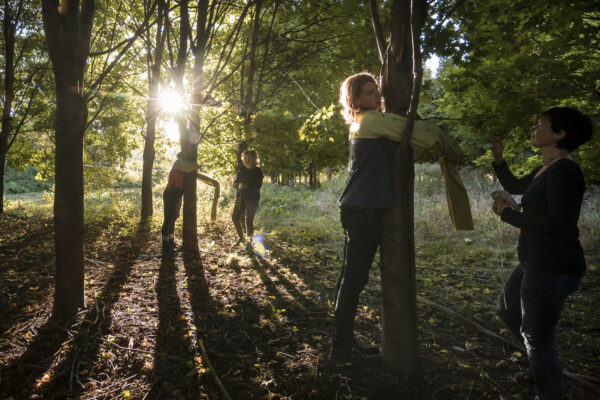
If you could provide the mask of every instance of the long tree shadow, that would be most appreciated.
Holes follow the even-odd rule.
[[[11,395],[14,399],[29,397],[34,387],[35,383],[49,368],[53,361],[54,356],[69,337],[67,330],[63,329],[59,329],[55,326],[47,322],[37,329],[37,334],[29,344],[25,352],[11,363],[0,368],[0,392],[9,399]]]
[[[195,354],[187,321],[183,312],[177,286],[176,265],[176,259],[173,253],[163,252],[156,289],[159,312],[159,319],[154,358],[154,381],[151,389],[145,398],[150,399],[168,398],[173,397],[191,399],[201,398],[198,383],[198,375],[195,368]]]
[[[265,309],[247,297],[245,292],[238,292],[234,282],[224,282],[223,276],[213,276],[214,270],[206,272],[198,254],[186,256],[184,259],[191,304],[198,337],[205,345],[206,353],[214,369],[207,378],[219,385],[220,381],[233,398],[258,398],[269,394],[257,379],[254,366],[266,353],[263,348],[267,346],[265,332],[260,325],[261,317],[267,314]],[[234,260],[233,274],[226,279],[234,279],[242,270]],[[211,295],[206,275],[213,280],[215,294]],[[219,265],[218,269],[231,267]],[[218,398],[225,396],[221,393]]]
[[[196,339],[197,351],[201,354],[200,361],[196,366],[202,371],[207,371],[215,377],[218,372],[212,371],[208,371],[208,363],[201,358],[204,357],[200,348],[200,343],[213,331],[215,324],[223,326],[226,322],[219,314],[210,293],[208,283],[207,283],[201,258],[199,252],[192,252],[184,253],[183,258],[190,306],[191,306],[193,322],[197,330],[195,331]],[[201,381],[206,391],[216,392],[216,388],[219,384],[214,384],[214,379],[211,381],[202,373]],[[209,350],[211,357],[215,354]]]
[[[130,273],[134,262],[148,242],[149,231],[147,225],[139,225],[133,234],[119,238],[119,244],[112,273],[102,288],[101,293],[83,314],[83,319],[78,318],[71,326],[62,329],[56,328],[35,339],[42,345],[30,346],[26,352],[8,367],[8,369],[24,369],[27,379],[22,380],[21,388],[12,387],[10,391],[3,394],[12,394],[16,399],[38,393],[44,398],[59,398],[74,395],[82,388],[87,379],[79,374],[80,365],[92,365],[97,358],[102,336],[108,334],[112,321],[111,310],[119,298],[119,294]],[[70,341],[65,351],[57,352],[65,341]],[[53,373],[47,379],[44,375],[51,366]],[[51,344],[51,347],[44,346],[43,343]]]
[[[0,276],[2,287],[0,291],[0,322],[0,339],[10,336],[10,332],[20,323],[32,318],[47,299],[51,292],[54,261],[53,223],[51,218],[31,219],[20,218],[12,215],[0,215],[0,234],[2,238],[0,249]]]
[[[314,294],[315,301],[303,294],[296,279],[303,279],[299,274],[291,278],[287,272],[283,273],[279,270],[280,266],[272,263],[249,250],[248,253],[261,279],[271,294],[275,308],[281,307],[287,311],[286,315],[289,323],[293,326],[293,334],[303,338],[302,346],[310,345],[319,350],[313,353],[314,357],[303,365],[295,365],[290,361],[290,367],[299,372],[298,379],[306,380],[307,387],[317,387],[321,393],[335,397],[337,390],[334,386],[349,388],[352,393],[366,398],[389,399],[396,399],[400,393],[409,393],[407,384],[399,381],[379,364],[364,368],[354,365],[344,365],[340,366],[326,365],[327,352],[329,348],[328,339],[333,335],[333,317],[330,313],[330,307],[322,301],[321,296]],[[320,361],[321,365],[320,369],[323,373],[314,375],[310,381],[306,376],[308,368],[317,368]],[[311,281],[307,283],[306,287],[311,288],[316,280],[313,276]],[[296,351],[301,352],[301,346],[296,344]],[[325,345],[318,346],[323,341]],[[405,398],[415,398],[413,395]],[[322,288],[317,286],[316,291]],[[318,362],[313,358],[318,357]]]
[[[297,290],[295,285],[282,275],[273,274],[274,279],[257,258],[249,254],[252,264],[239,266],[233,257],[228,265],[208,266],[205,277],[211,281],[212,301],[220,310],[205,306],[208,302],[197,296],[195,318],[204,322],[206,337],[205,341],[217,373],[234,398],[262,398],[272,396],[276,393],[292,393],[299,398],[307,398],[314,385],[314,376],[318,359],[322,353],[321,332],[318,326],[324,318],[317,315],[322,307],[302,295],[295,294],[300,300],[288,294],[288,290]],[[203,278],[197,289],[190,286],[192,296],[200,292],[207,296],[209,291],[202,287],[207,284]],[[202,268],[197,268],[193,276],[201,276]],[[189,274],[192,270],[191,265],[185,267]],[[298,393],[298,387],[302,387],[302,391]]]

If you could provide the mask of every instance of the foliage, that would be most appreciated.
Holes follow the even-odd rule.
[[[335,168],[344,163],[347,158],[348,141],[347,138],[347,128],[339,114],[339,106],[332,104],[328,107],[324,107],[314,112],[310,117],[306,119],[299,131],[300,139],[304,149],[301,153],[304,155],[303,160],[304,170],[311,168],[321,171],[326,168]]]
[[[372,31],[368,3],[356,0],[340,2],[322,1],[285,1],[262,4],[256,55],[252,116],[247,120],[242,108],[247,88],[252,12],[242,16],[243,4],[235,3],[213,34],[204,65],[203,88],[211,91],[201,107],[199,161],[206,173],[223,177],[235,170],[235,147],[244,139],[259,151],[266,174],[308,174],[312,167],[321,172],[342,165],[347,158],[346,129],[340,121],[334,105],[340,80],[362,69],[377,73],[380,65]],[[572,3],[535,1],[531,2],[499,0],[470,3],[442,0],[431,2],[424,37],[425,56],[435,53],[445,58],[437,78],[425,76],[419,111],[421,118],[447,120],[472,165],[488,167],[488,136],[499,135],[507,144],[507,158],[524,171],[540,159],[528,146],[528,130],[537,115],[550,105],[573,104],[598,119],[600,55],[598,51],[598,11],[593,0]],[[102,2],[95,17],[92,50],[84,87],[91,88],[85,152],[87,190],[112,186],[119,178],[117,171],[143,144],[148,70],[147,57],[154,49],[139,36],[109,73],[107,69],[143,21],[143,8],[124,3]],[[35,166],[42,180],[53,176],[54,161],[53,117],[55,92],[43,38],[37,2],[24,2],[26,35],[17,36],[19,43],[26,43],[17,75],[19,105],[31,97],[34,116],[26,121],[9,154],[8,164],[14,167]],[[180,12],[176,3],[169,13],[171,31],[164,56],[161,87],[169,86],[177,54]],[[598,134],[592,143],[581,148],[576,157],[585,171],[587,182],[600,182]],[[155,156],[161,170],[172,162],[164,132],[158,129]],[[241,38],[233,47],[227,63],[220,58],[236,21],[243,16]],[[389,23],[389,2],[378,2],[383,27]],[[192,83],[193,57],[188,57],[186,81]],[[190,102],[192,85],[187,83],[183,97]],[[14,116],[16,122],[25,107],[15,105]],[[171,117],[160,113],[159,125]],[[153,37],[155,25],[151,25],[148,37]]]
[[[41,180],[37,179],[37,172],[35,168],[31,166],[26,167],[23,171],[8,166],[5,172],[5,194],[17,194],[22,193],[37,192],[50,189],[54,183],[50,180]]]
[[[597,1],[572,2],[516,1],[495,0],[475,7],[459,5],[447,26],[454,38],[442,52],[449,57],[443,64],[439,77],[443,93],[437,100],[440,112],[451,122],[469,156],[476,165],[487,164],[492,158],[486,154],[488,138],[494,134],[507,142],[507,155],[520,163],[524,161],[523,170],[529,169],[532,163],[539,163],[539,157],[529,150],[529,130],[541,112],[552,106],[570,105],[578,108],[598,120],[600,107],[600,34]],[[600,182],[600,139],[597,134],[590,144],[584,145],[575,157],[580,163],[589,182]]]
[[[256,148],[260,155],[263,172],[267,175],[275,175],[289,173],[301,173],[300,162],[301,153],[297,133],[301,120],[289,112],[278,113],[274,112],[261,112],[254,116],[252,123],[252,131],[255,136],[250,141]]]

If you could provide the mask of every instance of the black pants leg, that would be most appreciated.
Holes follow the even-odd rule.
[[[353,324],[358,304],[360,294],[368,282],[369,272],[378,247],[380,246],[382,234],[382,210],[355,209],[347,210],[342,208],[340,213],[342,225],[345,232],[345,251],[344,258],[345,262],[341,273],[338,294],[337,292],[334,316],[335,320],[335,334],[333,343],[334,351],[344,352],[351,350],[353,334]]]
[[[174,242],[174,234],[175,224],[180,214],[182,202],[182,194],[174,187],[166,189],[163,194],[163,198],[164,216],[162,228],[161,230],[163,243],[168,242]]]
[[[245,203],[238,194],[235,202],[232,214],[232,221],[237,233],[240,240],[244,240],[244,228],[242,224],[244,223],[245,207]]]
[[[242,215],[242,220],[245,216],[245,224],[247,237],[250,239],[254,236],[254,227],[253,223],[258,207],[258,200],[245,200],[245,215]]]

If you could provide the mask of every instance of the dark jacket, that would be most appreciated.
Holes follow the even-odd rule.
[[[242,200],[259,201],[260,197],[260,190],[262,185],[263,177],[264,177],[262,171],[259,167],[256,167],[251,169],[241,168],[240,169],[235,179],[234,183],[243,183],[247,185],[247,188],[238,190],[238,194],[240,195]]]
[[[503,187],[512,194],[523,194],[521,202],[523,212],[508,208],[504,209],[501,216],[502,220],[520,229],[518,248],[519,259],[524,267],[540,272],[553,273],[583,274],[587,268],[581,245],[578,238],[579,234],[577,225],[585,187],[583,175],[577,163],[570,159],[561,159],[552,164],[536,178],[535,177],[541,166],[522,178],[515,178],[505,161],[499,165],[493,163],[493,167]]]

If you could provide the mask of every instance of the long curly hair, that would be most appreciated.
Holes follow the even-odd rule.
[[[347,124],[352,124],[355,120],[356,115],[361,109],[355,104],[357,99],[361,94],[362,86],[366,83],[372,82],[378,85],[378,82],[375,76],[369,72],[363,71],[347,78],[341,83],[339,93],[339,102],[341,106],[341,113]]]

